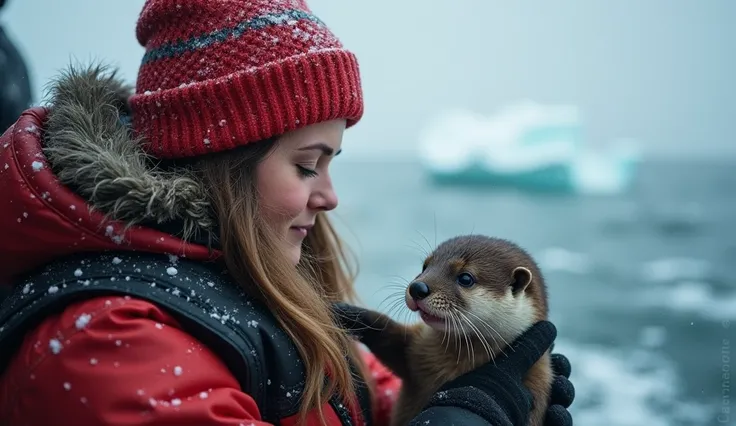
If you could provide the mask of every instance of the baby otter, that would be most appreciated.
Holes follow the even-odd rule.
[[[542,275],[532,257],[516,244],[505,240],[478,235],[453,237],[439,245],[424,261],[422,272],[408,285],[405,294],[405,302],[409,309],[418,313],[423,321],[413,325],[401,324],[378,312],[370,311],[361,316],[361,322],[377,332],[363,334],[360,339],[381,361],[404,381],[392,418],[391,426],[404,426],[419,413],[436,391],[445,383],[490,361],[529,327],[540,320],[547,319],[548,307],[546,290]],[[529,426],[542,425],[553,378],[549,350],[528,372],[525,382],[534,399]]]

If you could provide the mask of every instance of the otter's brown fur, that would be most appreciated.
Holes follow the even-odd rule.
[[[424,283],[430,292],[422,301],[423,310],[444,319],[444,325],[434,320],[432,326],[422,322],[411,325],[403,325],[378,312],[370,311],[361,320],[379,332],[362,334],[361,340],[374,354],[403,380],[402,390],[396,403],[391,426],[402,426],[418,415],[434,393],[445,383],[490,361],[534,323],[548,318],[548,308],[546,287],[540,270],[530,255],[510,241],[478,235],[456,237],[442,243],[425,260],[423,270],[408,286],[405,295],[408,306],[416,308],[416,297],[412,297],[410,289],[413,283]],[[552,380],[552,368],[548,350],[530,370],[525,378],[525,384],[533,395],[533,405],[529,426],[542,425],[547,407]],[[458,275],[468,272],[475,281],[470,287],[458,284]]]

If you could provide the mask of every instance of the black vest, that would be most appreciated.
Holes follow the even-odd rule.
[[[179,321],[185,330],[216,353],[239,382],[243,391],[254,398],[265,421],[278,425],[280,420],[296,414],[305,382],[305,370],[299,353],[293,342],[266,308],[239,288],[222,269],[211,263],[196,262],[170,256],[145,253],[109,252],[73,256],[46,266],[24,279],[3,303],[0,313],[0,374],[5,369],[27,333],[48,316],[79,300],[106,295],[124,295],[149,301],[165,309]],[[371,420],[370,397],[365,383],[359,382],[357,388],[364,419],[369,425]],[[343,401],[333,397],[329,402],[345,426],[352,426],[353,422]]]

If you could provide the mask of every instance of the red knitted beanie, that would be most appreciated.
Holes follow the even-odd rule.
[[[135,95],[130,98],[135,131],[146,138],[146,151],[159,158],[182,158],[220,151],[273,137],[303,126],[338,118],[346,119],[349,128],[362,117],[363,99],[357,60],[310,10],[304,0],[146,0],[136,30],[138,40],[146,49],[139,71]]]

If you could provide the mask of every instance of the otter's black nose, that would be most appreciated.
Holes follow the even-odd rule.
[[[412,298],[416,300],[420,300],[424,299],[430,295],[430,288],[426,283],[419,281],[412,283],[409,287],[409,293]]]

